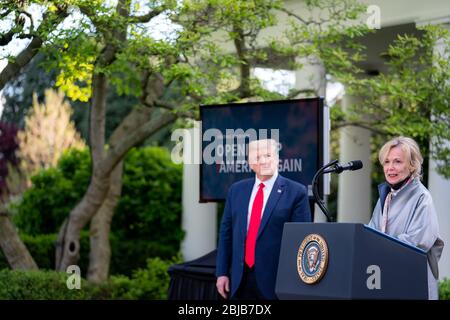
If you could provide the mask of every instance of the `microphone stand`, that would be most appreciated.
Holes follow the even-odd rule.
[[[324,172],[325,170],[326,169],[338,163],[338,160],[336,159],[327,164],[318,170],[314,176],[312,180],[312,189],[315,202],[316,202],[326,217],[327,218],[327,222],[332,222],[332,220],[328,211],[323,201],[320,197],[318,189],[318,177],[325,173],[330,173],[328,172]]]

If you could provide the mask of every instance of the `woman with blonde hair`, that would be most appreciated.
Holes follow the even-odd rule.
[[[427,252],[428,266],[428,293],[429,299],[438,299],[438,262],[442,252],[444,244],[439,235],[439,229],[437,217],[431,195],[424,185],[420,182],[423,159],[417,143],[413,139],[400,136],[389,141],[379,150],[379,160],[383,168],[386,181],[378,186],[379,197],[370,222],[369,226],[417,247]]]

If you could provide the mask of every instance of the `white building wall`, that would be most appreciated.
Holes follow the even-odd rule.
[[[352,126],[347,126],[340,129],[340,161],[345,163],[354,160],[361,160],[363,163],[363,168],[356,171],[345,171],[339,175],[338,196],[338,222],[364,223],[367,224],[370,219],[372,211],[371,204],[371,172],[372,168],[371,161],[370,139],[371,135],[369,130],[363,128]],[[356,98],[348,95],[344,95],[342,102],[344,110],[359,103],[361,99]]]
[[[181,245],[182,254],[185,261],[193,260],[210,252],[217,247],[217,203],[199,203],[200,187],[200,165],[198,164],[200,159],[200,134],[198,124],[195,128],[186,130],[183,139],[184,160],[183,171],[182,202],[183,209],[182,212],[182,228],[185,232],[185,237]]]

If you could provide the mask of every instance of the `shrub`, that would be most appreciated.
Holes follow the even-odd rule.
[[[124,276],[112,276],[107,283],[99,285],[92,285],[81,278],[81,288],[70,290],[67,286],[67,282],[69,274],[48,270],[32,271],[10,270],[6,269],[0,271],[0,299],[17,300],[17,299],[38,300],[49,299],[53,300],[92,299],[137,299],[141,300],[158,299],[167,299],[168,290],[170,279],[168,269],[172,264],[180,262],[181,258],[179,256],[170,260],[163,260],[159,258],[148,259],[146,268],[136,270],[133,274],[131,278]]]
[[[123,241],[114,234],[110,234],[111,248],[111,257],[110,274],[120,274],[131,275],[131,270],[146,267],[146,259],[150,257],[160,257],[164,259],[170,259],[170,257],[174,255],[174,245],[169,244],[159,243],[156,239],[148,241],[144,238],[132,240]]]
[[[58,163],[58,167],[40,171],[31,178],[32,183],[32,187],[23,194],[22,201],[12,205],[13,219],[21,233],[32,235],[43,234],[51,234],[57,232],[65,218],[69,215],[70,211],[80,200],[88,187],[90,176],[91,167],[89,154],[87,150],[78,150],[74,149],[64,154]]]
[[[167,299],[168,290],[170,281],[170,277],[168,273],[168,269],[172,264],[181,262],[181,258],[165,261],[158,258],[147,259],[147,268],[135,270],[131,279],[131,283],[130,290],[124,294],[121,298],[142,300],[151,299]],[[118,280],[112,279],[112,283],[114,283]]]
[[[439,299],[442,300],[450,300],[450,279],[446,278],[444,278],[439,284]]]
[[[166,149],[155,147],[147,147],[131,150],[125,158],[122,193],[113,218],[110,237],[111,243],[112,257],[110,269],[112,274],[131,274],[131,270],[146,266],[146,258],[158,256],[167,259],[177,254],[183,234],[181,227],[181,166],[173,164]],[[62,156],[57,167],[41,171],[32,178],[33,186],[25,192],[21,201],[12,205],[13,219],[21,234],[26,234],[36,237],[42,234],[55,234],[64,220],[83,195],[89,183],[91,168],[90,157],[87,150],[72,150]],[[45,268],[54,266],[54,245],[40,239],[46,259],[37,264]],[[81,250],[90,250],[82,242]]]
[[[115,299],[138,300],[158,300],[167,299],[170,277],[168,273],[169,267],[173,264],[182,262],[181,256],[179,255],[169,260],[163,260],[158,257],[149,259],[146,262],[146,267],[135,270],[130,278],[125,276],[111,276],[108,282],[100,286],[94,298],[99,299]]]
[[[16,300],[20,299],[33,300],[42,300],[47,299],[58,300],[89,299],[92,295],[92,288],[82,279],[81,290],[68,290],[66,282],[68,278],[68,274],[54,271],[31,271],[9,270],[5,269],[0,271],[0,299]]]
[[[179,242],[183,236],[181,228],[181,180],[182,176],[181,167],[173,163],[167,150],[160,148],[149,147],[131,150],[128,155],[124,167],[123,185],[122,196],[117,207],[117,211],[112,223],[112,229],[120,239],[140,239],[150,241],[157,241],[163,245],[169,245],[176,249],[168,258],[176,254],[178,250]]]

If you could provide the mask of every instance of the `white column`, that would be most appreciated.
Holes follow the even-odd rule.
[[[435,160],[430,157],[428,174],[429,172],[428,188],[432,196],[435,207],[437,213],[440,232],[440,235],[445,244],[444,249],[439,264],[439,275],[441,280],[445,277],[450,278],[450,202],[450,179],[446,179],[442,176],[438,174],[436,170],[437,164],[436,160]],[[445,45],[442,40],[435,45],[435,52],[439,54],[444,54]],[[450,147],[450,141],[447,141],[445,146]],[[450,25],[448,24],[443,26],[450,30]]]
[[[345,171],[339,175],[338,196],[338,222],[368,223],[370,219],[372,211],[371,204],[371,158],[370,141],[371,135],[369,130],[353,126],[347,126],[340,129],[340,162],[346,162],[354,160],[361,160],[363,163],[363,168],[357,171]],[[347,95],[344,95],[342,102],[344,110],[353,105],[360,103],[361,99]]]
[[[295,89],[307,92],[309,93],[307,94],[300,93],[296,98],[300,98],[313,95],[325,98],[326,90],[326,74],[324,65],[316,57],[310,57],[298,59],[298,62],[304,66],[295,72],[296,81],[295,85]],[[314,211],[314,222],[326,222],[326,218],[319,207],[315,204]],[[326,130],[324,144],[324,164],[329,162],[329,141],[328,132]],[[324,194],[329,195],[329,179],[328,175],[324,175]],[[328,131],[329,127],[326,122],[325,126]],[[326,113],[328,116],[328,107]],[[328,121],[329,117],[325,120]]]
[[[182,207],[182,228],[185,232],[185,236],[181,245],[181,249],[184,260],[187,261],[195,259],[210,252],[216,248],[217,244],[217,207],[216,203],[199,203],[200,187],[200,173],[199,156],[186,156],[186,153],[190,155],[200,154],[200,135],[199,128],[197,125],[192,129],[186,130],[183,140],[183,150],[185,154],[184,160],[191,160],[184,163],[183,168]]]

